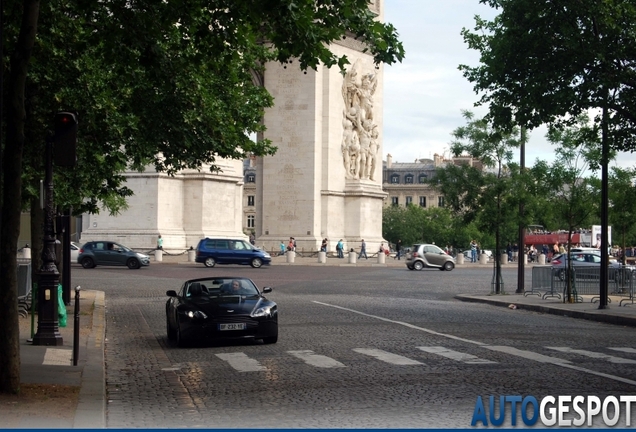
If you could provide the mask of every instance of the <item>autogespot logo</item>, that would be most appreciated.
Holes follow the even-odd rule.
[[[504,395],[497,397],[489,395],[488,402],[488,408],[486,408],[481,396],[477,397],[472,419],[471,426],[502,426],[508,417],[512,426],[517,426],[519,416],[523,426],[534,426],[539,420],[543,426],[575,427],[586,426],[592,426],[595,418],[601,419],[605,426],[611,427],[617,425],[622,418],[625,422],[625,426],[631,426],[632,411],[636,405],[636,395],[608,396],[603,399],[596,396],[546,396],[539,402],[534,396]]]

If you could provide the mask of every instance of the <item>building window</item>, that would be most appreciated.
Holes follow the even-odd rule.
[[[419,203],[420,207],[426,207],[426,197],[424,196],[420,196],[419,199]]]
[[[443,196],[439,196],[438,199],[438,207],[444,207],[444,198]]]
[[[425,174],[420,174],[418,180],[420,184],[426,183],[427,181],[428,176]]]
[[[406,204],[407,206],[412,204],[412,198],[411,196],[407,196],[406,199]]]
[[[411,174],[405,176],[405,183],[408,184],[412,184],[413,182],[413,175]]]
[[[399,204],[398,197],[391,197],[392,205],[394,206],[398,206]]]
[[[247,177],[247,182],[250,183],[255,183],[255,175],[253,174],[249,174]]]
[[[255,216],[253,215],[248,215],[247,218],[247,227],[250,228],[254,228],[255,226]]]
[[[391,183],[394,184],[399,184],[399,175],[397,174],[393,174],[391,177]]]
[[[247,198],[248,198],[247,203],[248,206],[254,206],[254,196],[249,195]]]

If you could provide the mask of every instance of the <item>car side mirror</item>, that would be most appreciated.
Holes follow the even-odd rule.
[[[264,293],[269,293],[273,291],[273,288],[271,287],[264,287],[262,291]]]
[[[166,293],[167,296],[170,297],[177,297],[177,294],[175,290],[168,290]]]

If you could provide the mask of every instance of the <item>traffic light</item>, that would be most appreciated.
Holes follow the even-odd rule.
[[[59,112],[55,114],[54,123],[55,128],[54,145],[54,160],[56,165],[62,167],[74,167],[76,162],[76,140],[78,124],[77,114],[70,112]]]

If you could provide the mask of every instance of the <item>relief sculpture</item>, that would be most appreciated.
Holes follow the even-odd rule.
[[[345,75],[342,87],[342,93],[345,104],[343,112],[343,127],[342,150],[346,179],[367,179],[374,180],[376,161],[379,146],[378,139],[379,134],[378,127],[374,122],[373,113],[373,98],[377,85],[378,76],[374,73],[362,74],[359,59]]]

